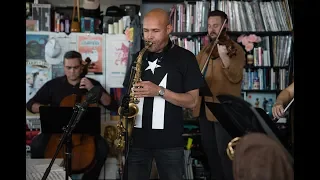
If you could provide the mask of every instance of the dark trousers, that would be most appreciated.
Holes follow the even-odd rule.
[[[207,156],[211,175],[211,179],[222,180],[233,180],[232,161],[228,157],[226,153],[227,144],[231,141],[231,137],[224,129],[219,122],[213,122],[209,121],[205,118],[199,118],[200,129],[201,133],[202,145]]]
[[[129,149],[128,160],[128,180],[149,180],[152,166],[153,158],[155,161],[159,176],[161,180],[183,180],[184,164],[184,150],[182,146],[178,148],[160,149],[143,149],[133,148]]]
[[[104,165],[105,161],[106,161],[109,148],[107,143],[104,138],[99,135],[95,137],[96,148],[96,152],[95,157],[96,163],[94,167],[89,171],[84,173],[82,179],[83,180],[98,180],[100,173],[101,170]],[[45,149],[50,138],[50,134],[40,134],[34,138],[30,146],[31,148],[31,158],[44,158],[44,155]]]

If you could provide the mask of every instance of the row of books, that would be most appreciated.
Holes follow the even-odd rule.
[[[207,31],[207,16],[210,10],[210,2],[206,1],[198,1],[194,4],[190,4],[187,2],[173,5],[169,12],[171,24],[173,25],[173,32],[203,32]]]
[[[196,1],[195,4],[188,3],[188,1],[173,5],[169,12],[170,16],[170,20],[173,25],[173,32],[203,32],[207,30],[207,15],[210,10],[217,9],[225,12],[229,18],[229,31],[255,31],[259,32],[268,31],[293,31],[293,25],[289,7],[288,0],[274,1],[246,1],[224,0],[211,0],[211,2],[207,1]],[[217,8],[215,6],[217,2]]]
[[[271,39],[272,37],[273,60],[274,66],[285,66],[289,65],[289,60],[291,55],[292,47],[292,36],[272,36]]]
[[[194,54],[197,55],[199,53],[203,46],[207,45],[209,43],[209,39],[205,36],[200,36],[192,38],[183,38],[175,36],[172,36],[171,39],[173,43],[190,51]]]
[[[252,53],[254,59],[253,66],[263,66],[284,67],[289,65],[291,52],[292,48],[292,36],[274,36],[270,37],[266,36],[261,38],[261,42],[257,43],[253,49],[251,53]],[[209,43],[209,39],[205,36],[201,36],[190,38],[185,38],[174,36],[170,36],[173,43],[187,49],[196,55],[200,52],[201,48]],[[271,40],[271,47],[270,44],[270,38]],[[273,60],[271,64],[271,59]]]
[[[245,1],[223,0],[212,0],[211,3],[218,1],[216,9],[223,11],[228,15],[229,19],[229,30],[232,31],[292,31],[293,27],[292,20],[289,8],[288,0],[272,1]]]
[[[256,44],[252,51],[253,56],[254,60],[253,65],[256,66],[267,66],[280,67],[284,67],[289,65],[291,55],[292,47],[292,36],[287,35],[289,36],[270,36],[272,37],[267,36],[260,38],[262,39],[260,43]],[[271,40],[271,47],[270,44],[270,38]],[[271,65],[271,59],[273,61]],[[271,52],[272,54],[272,59],[271,56]]]
[[[254,69],[256,70],[248,69],[244,69],[243,72],[242,89],[245,90],[282,90],[288,86],[289,78],[289,71],[286,69],[277,69],[272,68],[268,69]]]

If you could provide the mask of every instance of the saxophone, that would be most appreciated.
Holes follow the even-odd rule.
[[[115,144],[117,149],[122,152],[124,150],[125,146],[125,139],[126,127],[128,131],[128,138],[130,138],[132,133],[133,128],[135,124],[135,119],[138,113],[139,109],[137,105],[140,102],[138,98],[135,98],[133,93],[131,89],[132,88],[134,84],[138,83],[141,79],[141,74],[142,58],[147,49],[152,46],[152,42],[146,41],[146,46],[140,51],[138,56],[136,60],[136,66],[132,68],[129,85],[127,90],[130,99],[128,109],[126,114],[122,113],[124,112],[123,106],[118,108],[118,113],[121,117],[117,125],[117,139],[115,140]],[[127,123],[128,127],[127,128],[126,125],[125,121],[127,118]]]

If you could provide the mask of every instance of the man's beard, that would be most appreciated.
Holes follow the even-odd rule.
[[[214,41],[216,39],[217,35],[217,34],[213,32],[209,34],[208,35],[210,42]],[[212,37],[213,34],[215,37]]]
[[[164,48],[165,48],[168,43],[168,40],[164,40],[163,42],[159,42],[159,41],[154,42],[152,46],[148,49],[151,53],[152,52],[158,53],[159,51],[162,52]]]
[[[216,40],[217,36],[213,37],[213,39],[210,35],[209,38],[210,43]]]
[[[212,33],[208,35],[209,39],[210,42],[215,41],[218,36],[219,35],[213,32]],[[221,32],[220,36],[219,37],[222,35],[223,36],[226,32],[226,28],[224,28]],[[215,37],[212,37],[212,35],[215,35]]]

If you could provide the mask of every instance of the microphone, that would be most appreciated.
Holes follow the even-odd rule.
[[[96,86],[95,86],[89,90],[86,95],[85,101],[82,104],[81,102],[81,106],[87,106],[88,104],[97,103],[100,99],[102,95],[102,91],[103,92],[101,88],[102,87]]]

